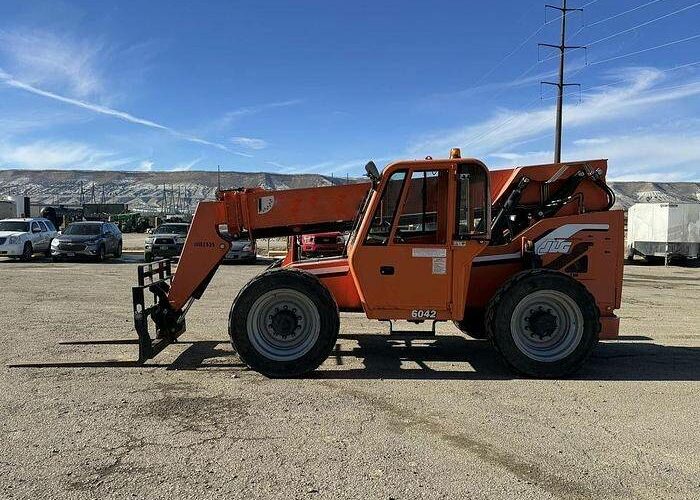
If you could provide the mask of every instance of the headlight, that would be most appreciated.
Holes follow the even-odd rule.
[[[243,251],[247,252],[251,250],[251,245],[249,244],[242,246],[242,251]]]
[[[186,239],[186,237],[176,237],[175,240],[176,243],[179,244],[184,244]]]
[[[57,239],[53,239],[51,242],[51,246],[53,247],[57,247],[59,245],[59,241]]]
[[[94,246],[99,242],[96,240],[90,240],[85,242],[85,244],[88,246]]]
[[[20,243],[20,237],[16,236],[10,236],[8,239],[8,244],[12,245]]]
[[[146,238],[145,241],[146,244],[152,244],[154,242],[154,238],[150,237],[151,238]]]

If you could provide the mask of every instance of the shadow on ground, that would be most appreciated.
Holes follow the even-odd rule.
[[[515,377],[487,342],[468,339],[458,335],[439,335],[430,339],[412,340],[404,338],[395,339],[386,335],[366,334],[342,334],[339,338],[356,341],[356,346],[348,348],[349,343],[337,344],[329,359],[336,367],[313,372],[308,378],[325,379],[393,379],[456,380],[511,379]],[[619,340],[600,343],[583,368],[570,378],[580,380],[660,381],[700,381],[700,347],[667,346],[653,343],[649,337],[628,334]],[[170,370],[246,369],[233,352],[227,340],[179,341],[188,346],[173,362],[167,363],[150,362],[142,365],[132,361],[101,361],[26,363],[10,364],[9,368],[162,368]],[[137,341],[130,339],[62,342],[63,345],[115,345],[132,344],[137,348]],[[345,367],[350,358],[361,359],[362,367]],[[449,367],[440,367],[449,362]]]

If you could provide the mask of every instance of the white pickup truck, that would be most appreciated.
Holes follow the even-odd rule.
[[[0,257],[18,258],[23,261],[29,261],[35,253],[40,253],[50,256],[52,239],[57,236],[57,232],[52,222],[43,218],[11,218],[0,220]]]

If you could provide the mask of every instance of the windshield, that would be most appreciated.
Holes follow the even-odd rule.
[[[29,223],[25,222],[17,221],[0,221],[0,231],[25,232],[29,232]]]
[[[67,227],[63,234],[68,235],[101,235],[101,224],[72,224]]]
[[[188,225],[167,224],[163,224],[157,228],[154,232],[156,234],[179,234],[186,235],[188,231]]]

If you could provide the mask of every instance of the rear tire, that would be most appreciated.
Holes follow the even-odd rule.
[[[33,248],[31,243],[29,242],[25,242],[21,256],[20,255],[19,260],[23,262],[27,262],[31,260],[33,255]]]
[[[490,302],[486,315],[486,326],[488,337],[509,366],[519,372],[528,376],[549,378],[565,376],[579,369],[595,347],[601,327],[598,308],[593,297],[583,284],[562,273],[545,269],[537,269],[518,273],[505,283]]]
[[[122,256],[122,243],[120,242],[117,247],[117,249],[114,255],[117,258],[121,258]]]
[[[322,364],[331,352],[336,342],[339,329],[339,313],[334,299],[326,287],[314,276],[306,272],[289,269],[268,270],[250,281],[239,293],[233,303],[229,318],[229,333],[233,347],[248,366],[268,377],[297,377],[312,371]]]
[[[100,263],[104,262],[106,254],[104,245],[100,245],[98,248],[98,252],[95,258],[96,262]]]

